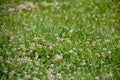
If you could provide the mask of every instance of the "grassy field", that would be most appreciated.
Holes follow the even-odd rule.
[[[120,0],[0,0],[0,80],[120,80]]]

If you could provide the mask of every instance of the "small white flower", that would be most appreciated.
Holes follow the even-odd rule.
[[[101,56],[98,52],[96,55],[99,59]]]
[[[41,80],[39,78],[35,77],[33,77],[33,80]]]
[[[61,79],[62,77],[63,76],[59,73],[56,74],[56,75],[58,79]]]
[[[6,68],[4,68],[4,73],[7,73],[8,71],[8,69]]]
[[[53,50],[53,45],[50,45],[49,48],[50,51]]]
[[[69,33],[73,33],[74,31],[72,28],[69,32]]]
[[[47,72],[49,74],[53,74],[53,69],[48,69]]]
[[[39,55],[37,53],[35,56],[36,61],[39,57]]]
[[[24,50],[26,50],[26,49],[25,45],[21,44],[20,47],[21,48]]]
[[[51,64],[50,67],[53,68],[54,66],[54,64]]]
[[[70,50],[69,53],[71,53],[71,54],[75,52],[72,50]]]
[[[25,75],[25,79],[28,80],[32,77],[29,75]]]
[[[103,51],[107,51],[107,47],[106,49],[104,46]]]
[[[63,59],[63,56],[61,55],[56,54],[54,57],[54,61],[58,62],[59,61]]]
[[[86,65],[86,61],[84,59],[81,64],[82,65]]]
[[[111,51],[106,52],[109,54],[111,54]]]
[[[105,75],[107,76],[105,77],[109,78],[113,76],[112,72],[111,72]]]
[[[34,40],[37,41],[40,39],[38,37],[34,37]]]
[[[99,77],[97,76],[96,75],[95,80],[99,80]]]
[[[38,45],[37,44],[38,48],[43,48],[43,46],[42,45]]]
[[[35,47],[35,43],[31,43],[30,48],[30,49],[34,49]]]

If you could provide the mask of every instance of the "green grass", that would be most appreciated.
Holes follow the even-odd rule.
[[[38,0],[0,0],[0,79],[3,80],[61,80],[119,80],[120,78],[120,21],[120,0],[55,0],[42,0],[36,1]],[[36,6],[35,9],[31,7],[27,7],[21,10],[17,7],[27,1],[32,2]],[[28,8],[31,9],[33,10],[28,10]]]

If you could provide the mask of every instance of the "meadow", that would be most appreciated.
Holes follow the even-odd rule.
[[[120,80],[120,0],[0,0],[0,80]]]

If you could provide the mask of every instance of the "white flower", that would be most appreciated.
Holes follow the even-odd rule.
[[[69,53],[71,53],[71,54],[75,52],[72,50],[70,50]]]
[[[53,74],[53,69],[48,69],[47,72],[49,74]]]
[[[54,61],[58,62],[59,61],[63,59],[62,55],[60,55],[56,54],[54,57]]]
[[[19,6],[16,7],[16,10],[20,11],[20,12],[25,9],[26,10],[33,10],[38,7],[31,2],[24,2],[24,3],[19,5]]]
[[[8,71],[8,69],[6,68],[4,68],[4,73],[7,73]]]
[[[38,48],[43,48],[43,46],[42,45],[38,45],[37,44]]]
[[[17,60],[19,63],[20,65],[23,61],[23,59],[22,58],[18,58]]]
[[[35,47],[35,43],[31,43],[30,49],[34,49]]]
[[[97,76],[96,75],[95,80],[99,80],[99,77]]]
[[[25,45],[21,44],[20,47],[21,48],[25,51],[26,49]]]
[[[38,37],[34,37],[34,40],[37,41],[40,39]]]
[[[111,72],[105,75],[107,76],[105,77],[109,78],[113,76],[112,72]]]
[[[33,80],[41,80],[39,78],[35,77],[33,77]]]
[[[32,77],[29,75],[25,75],[25,79],[28,80]]]
[[[84,59],[81,64],[84,65],[86,65],[86,61]]]
[[[53,50],[53,45],[50,45],[49,48],[49,50]]]
[[[109,54],[111,54],[111,51],[106,52]]]
[[[56,75],[58,79],[61,79],[62,77],[63,76],[59,73],[56,74]]]
[[[54,64],[51,64],[50,67],[53,68],[54,66]]]
[[[39,57],[39,55],[37,53],[35,56],[36,61]]]

